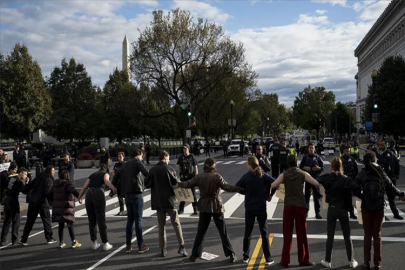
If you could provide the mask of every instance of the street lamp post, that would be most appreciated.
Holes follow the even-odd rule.
[[[376,89],[377,77],[378,74],[376,70],[373,70],[371,74],[372,82],[372,97],[373,99],[376,93]],[[374,106],[372,110],[372,115],[370,116],[373,116]]]
[[[233,122],[233,108],[235,104],[233,100],[230,101],[231,109],[231,140],[235,139],[234,138]]]

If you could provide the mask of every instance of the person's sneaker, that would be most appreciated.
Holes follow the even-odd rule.
[[[357,220],[357,215],[356,217],[353,213],[352,215],[351,213],[350,218],[353,219]]]
[[[362,264],[363,268],[368,269],[370,269],[370,265],[369,264],[363,263],[363,266]]]
[[[230,257],[230,263],[235,263],[237,260],[237,256],[236,258],[235,254],[231,254]]]
[[[349,266],[351,268],[356,268],[358,266],[358,262],[357,261],[353,259],[350,263]]]
[[[23,242],[25,241],[20,240],[19,243],[20,245],[27,246],[28,245],[27,241]]]
[[[53,239],[48,240],[47,243],[49,244],[53,244],[57,242],[56,240],[52,238]]]
[[[321,260],[321,264],[325,267],[327,268],[331,268],[331,263],[324,260]]]
[[[249,263],[249,260],[251,259],[247,258],[244,258],[243,261],[243,263],[247,263],[245,264]]]
[[[145,253],[145,252],[149,251],[149,247],[148,247],[145,245],[141,246],[143,247],[138,248],[138,253],[141,254]]]
[[[316,219],[322,219],[322,217],[319,213],[317,214],[316,215]]]
[[[112,246],[111,244],[107,242],[108,243],[104,243],[103,246],[103,250],[105,251],[109,250],[113,248],[113,244]]]
[[[62,242],[60,242],[59,247],[60,248],[62,249],[63,248],[66,246],[66,243]]]
[[[167,253],[167,249],[161,249],[161,257],[166,257]]]
[[[316,264],[314,262],[308,261],[309,262],[301,263],[300,262],[299,266],[313,266]]]
[[[5,241],[1,241],[0,246],[4,246],[8,244],[8,242],[6,239]]]
[[[192,255],[189,257],[189,261],[191,262],[195,262],[196,261],[196,257]]]
[[[399,220],[403,220],[404,218],[403,217],[399,215],[395,215],[394,218]]]
[[[268,266],[274,264],[274,260],[269,260],[271,261],[266,261],[265,264],[266,265]]]
[[[126,248],[126,253],[130,253],[132,250],[132,246],[131,245],[127,245]]]
[[[97,250],[100,246],[99,242],[98,244],[97,241],[94,241],[92,244],[92,250]]]
[[[182,255],[183,257],[187,257],[188,255],[183,245],[182,244],[179,248],[178,253]]]
[[[72,248],[74,249],[82,246],[81,242],[80,244],[77,240],[73,242],[72,243]]]

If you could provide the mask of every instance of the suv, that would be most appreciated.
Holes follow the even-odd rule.
[[[228,154],[234,153],[239,154],[240,152],[240,145],[241,139],[235,139],[231,141],[228,147]],[[249,146],[248,145],[246,141],[244,141],[245,147]]]
[[[323,145],[325,149],[334,149],[335,147],[335,143],[333,138],[329,137],[325,137],[323,140]]]

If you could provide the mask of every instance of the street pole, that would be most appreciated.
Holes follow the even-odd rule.
[[[349,138],[351,138],[351,114],[349,111]]]
[[[234,138],[233,119],[233,108],[234,104],[235,104],[233,100],[230,101],[231,109],[231,140],[235,139]]]

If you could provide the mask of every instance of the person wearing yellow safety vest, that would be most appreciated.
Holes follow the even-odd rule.
[[[295,147],[292,143],[292,140],[290,140],[288,145],[287,146],[288,152],[289,150],[289,155],[293,155],[297,157],[297,151]]]
[[[350,156],[352,156],[355,160],[359,161],[360,159],[360,150],[357,146],[354,140],[351,140],[350,143]]]
[[[344,149],[346,146],[350,148],[351,147],[350,144],[347,144],[347,139],[344,138],[342,141],[342,145],[341,143],[339,154],[339,158],[340,156],[341,158],[344,153]]]

